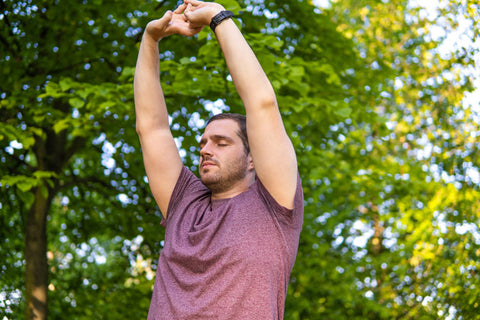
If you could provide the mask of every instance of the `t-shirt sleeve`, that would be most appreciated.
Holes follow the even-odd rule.
[[[293,209],[289,209],[279,204],[273,197],[266,189],[260,180],[257,180],[258,187],[258,191],[266,203],[272,210],[279,220],[284,222],[288,224],[295,223],[301,223],[303,220],[303,210],[304,206],[303,199],[303,189],[301,184],[301,180],[299,175],[297,172],[297,185],[296,192],[294,198],[294,205]]]
[[[184,166],[177,181],[171,196],[168,207],[167,212],[167,218],[162,218],[161,225],[165,227],[168,222],[171,218],[172,214],[176,211],[176,208],[185,195],[197,190],[205,188],[201,182],[188,168]]]

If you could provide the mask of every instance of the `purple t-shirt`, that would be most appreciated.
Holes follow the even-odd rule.
[[[212,201],[210,192],[193,173],[184,167],[173,191],[169,205],[167,217],[162,223],[166,228],[164,247],[161,251],[148,318],[150,320],[169,319],[243,319],[283,319],[285,298],[290,274],[294,264],[303,220],[303,196],[300,178],[298,180],[293,210],[286,209],[275,201],[258,179],[252,184],[248,190],[232,198]]]

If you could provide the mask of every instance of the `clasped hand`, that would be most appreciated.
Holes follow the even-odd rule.
[[[212,18],[214,16],[224,9],[220,4],[209,2],[204,2],[196,0],[184,0],[184,3],[173,11],[167,11],[162,18],[149,22],[146,28],[146,34],[152,37],[156,41],[172,34],[178,34],[186,36],[192,36],[200,32],[205,25],[209,25]]]

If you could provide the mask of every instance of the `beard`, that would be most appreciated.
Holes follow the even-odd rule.
[[[240,159],[236,159],[220,166],[219,165],[218,161],[214,161],[216,165],[213,170],[209,169],[203,170],[200,167],[200,177],[203,184],[213,193],[219,193],[225,191],[229,189],[237,182],[245,178],[248,172],[248,163],[246,155]],[[208,161],[212,161],[212,159],[206,158],[201,162]]]

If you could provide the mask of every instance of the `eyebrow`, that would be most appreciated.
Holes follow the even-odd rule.
[[[228,142],[232,142],[235,141],[231,138],[227,136],[215,134],[217,135],[211,135],[210,139],[214,141],[219,141],[224,140]],[[207,139],[203,137],[202,137],[199,143],[200,147],[203,144],[205,144]]]

